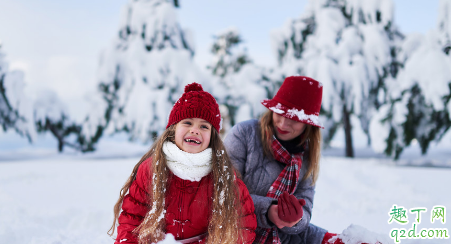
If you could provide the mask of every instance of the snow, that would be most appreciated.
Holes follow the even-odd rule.
[[[295,108],[291,109],[289,109],[286,114],[292,118],[295,116],[297,116],[299,120],[305,120],[309,121],[314,124],[321,126],[322,126],[319,121],[319,116],[314,114],[310,115],[305,114],[304,110],[302,108],[300,111]]]
[[[378,243],[376,242],[385,243],[390,243],[390,240],[386,236],[372,232],[360,226],[356,225],[350,225],[349,227],[345,229],[342,233],[332,238],[329,242],[329,243],[333,243],[338,238],[342,240],[345,244],[348,243]]]
[[[376,113],[376,114],[372,119],[370,123],[370,130],[369,128],[370,135],[372,142],[372,147],[374,151],[379,153],[383,153],[387,147],[386,138],[388,138],[388,134],[390,131],[390,127],[388,123],[384,123],[380,122],[384,119],[383,116],[389,112],[390,106],[388,105],[383,105],[383,106],[379,108],[379,113]]]
[[[416,113],[423,111],[424,115],[415,123],[419,125],[414,128],[415,138],[418,139],[431,137],[430,141],[434,140],[438,141],[442,136],[444,132],[440,131],[436,134],[431,134],[435,129],[444,130],[441,125],[447,118],[435,118],[431,117],[432,111],[439,112],[449,111],[450,106],[446,104],[443,98],[450,95],[449,84],[451,84],[451,57],[444,52],[446,44],[442,42],[440,30],[431,30],[425,35],[413,34],[407,35],[405,39],[401,44],[398,59],[405,65],[399,71],[398,76],[394,79],[387,83],[387,95],[390,102],[380,108],[372,118],[370,135],[375,138],[378,144],[372,144],[373,148],[377,151],[385,150],[388,142],[402,149],[406,143],[404,140],[409,132],[404,131],[404,123],[409,123],[409,117]],[[414,86],[418,86],[421,97],[425,99],[423,103],[421,99],[411,99],[412,94],[410,91]],[[390,131],[393,131],[391,142],[388,136]],[[409,103],[411,107],[409,111],[407,107]],[[374,125],[379,122],[381,125]],[[381,137],[385,134],[385,138]]]
[[[184,31],[180,26],[176,10],[172,2],[160,0],[153,1],[129,1],[123,11],[117,39],[103,52],[100,63],[98,79],[100,85],[104,85],[107,89],[96,95],[105,98],[112,107],[110,122],[105,130],[108,134],[123,130],[129,131],[130,139],[145,142],[152,141],[154,136],[160,134],[165,128],[169,114],[174,103],[183,92],[184,85],[194,82],[201,83],[206,91],[212,90],[203,73],[192,60],[194,52],[193,41],[185,38],[191,38],[190,34],[185,35]],[[94,133],[98,125],[105,126],[103,118],[94,116],[85,122],[84,128],[84,134],[88,135]],[[106,106],[97,106],[90,114],[105,115]]]
[[[278,114],[283,114],[284,112],[281,108],[281,104],[279,103],[275,106],[277,107],[270,107],[269,109]]]
[[[389,0],[368,0],[364,2],[357,0],[349,0],[346,9],[347,14],[352,14],[352,23],[357,24],[363,20],[370,23],[376,23],[377,21],[376,15],[378,11],[381,13],[381,22],[386,26],[389,22],[393,22],[393,14],[394,10],[393,1]]]
[[[223,133],[227,133],[229,128],[236,123],[258,117],[266,110],[259,102],[268,97],[268,82],[263,78],[267,72],[264,68],[254,65],[251,60],[247,57],[246,49],[242,45],[242,38],[240,32],[234,27],[230,27],[218,32],[214,37],[214,41],[210,47],[212,55],[212,59],[207,68],[211,73],[212,94],[222,106],[221,113],[225,119],[225,123]]]
[[[252,112],[251,108],[249,104],[244,104],[240,106],[236,112],[235,116],[235,120],[236,122],[240,122],[248,120],[254,118],[251,116]]]
[[[432,104],[435,110],[444,110],[444,103],[441,98],[450,93],[448,85],[451,81],[451,58],[444,53],[438,42],[439,37],[436,32],[432,31],[428,33],[428,34],[422,44],[410,57],[405,64],[405,68],[401,71],[398,77],[399,87],[401,90],[410,88],[413,84],[417,83],[420,87],[428,103]],[[431,85],[432,82],[435,85]]]
[[[86,119],[82,123],[82,129],[81,133],[84,138],[90,138],[94,137],[97,131],[99,125],[104,127],[106,124],[106,120],[104,114],[98,111],[106,111],[108,106],[105,100],[98,96],[92,95],[86,96],[87,103],[91,106],[89,110],[87,109]]]
[[[106,233],[111,225],[113,217],[113,205],[117,199],[120,188],[132,171],[140,156],[119,159],[114,157],[98,159],[76,156],[63,155],[48,158],[0,162],[0,241],[7,243],[63,243],[67,244],[88,243],[112,243],[112,239]],[[387,223],[391,206],[395,204],[408,208],[425,207],[429,209],[436,204],[451,208],[451,195],[446,194],[446,187],[451,185],[451,172],[449,168],[406,167],[389,159],[362,158],[350,159],[331,156],[323,156],[321,162],[320,176],[317,184],[312,223],[335,233],[341,233],[345,236],[382,236],[387,237],[391,228],[402,226]],[[437,222],[432,224],[424,220],[418,227],[424,228],[437,227],[451,229],[451,221],[444,224]],[[437,244],[446,243],[450,240],[406,240],[401,243]],[[373,233],[366,235],[365,231],[356,226],[360,226]],[[164,243],[175,243],[168,238]]]
[[[3,130],[13,129],[17,131],[19,134],[27,136],[32,141],[36,136],[36,129],[33,122],[33,110],[32,102],[27,96],[24,91],[26,86],[24,72],[20,70],[9,70],[9,64],[6,59],[6,55],[2,49],[2,42],[0,39],[0,115],[0,124]]]
[[[59,121],[63,121],[63,117],[67,117],[67,108],[58,96],[57,93],[51,90],[38,90],[34,104],[34,111],[35,121],[45,124],[46,120],[47,119],[55,123]]]
[[[257,118],[266,111],[266,108],[260,104],[261,101],[268,98],[262,79],[262,75],[265,71],[260,67],[250,64],[245,64],[238,73],[231,74],[227,78],[230,87],[227,93],[231,100],[228,103],[238,107],[236,118],[236,123],[253,118]]]
[[[438,11],[439,11],[438,16],[438,23],[437,27],[441,34],[441,41],[443,45],[446,45],[451,46],[451,1],[449,0],[440,0]]]
[[[381,234],[387,237],[391,228],[407,227],[394,224],[388,224],[390,209],[394,203],[409,208],[423,206],[429,209],[434,205],[442,203],[449,208],[451,202],[451,198],[448,194],[444,194],[442,186],[448,186],[451,182],[447,177],[451,176],[451,171],[447,169],[423,168],[400,167],[390,160],[376,159],[350,159],[331,157],[322,158],[321,170],[317,186],[312,222],[333,232],[340,233],[351,224],[362,226],[370,231]],[[451,224],[443,225],[431,224],[425,219],[418,227],[424,228],[437,227],[450,229]],[[433,240],[427,241],[403,240],[402,243],[448,243],[447,240]],[[409,216],[412,222],[413,216]],[[423,218],[429,219],[425,215]]]
[[[24,73],[21,71],[16,70],[10,72],[6,74],[4,79],[5,87],[5,94],[9,99],[8,98],[10,105],[14,108],[18,108],[20,105],[21,100],[23,96],[23,92],[24,88],[25,85],[23,81],[24,79]]]
[[[135,143],[127,141],[128,135],[124,133],[118,133],[112,136],[107,135],[101,138],[96,147],[96,152],[82,153],[69,147],[65,148],[62,154],[58,153],[57,148],[57,142],[49,132],[47,133],[37,135],[33,144],[29,144],[26,139],[18,136],[12,131],[4,133],[0,130],[0,136],[2,140],[0,140],[0,163],[4,161],[18,161],[31,159],[56,158],[64,157],[64,159],[76,156],[86,159],[96,159],[115,158],[136,157],[141,156],[150,149],[150,144]]]

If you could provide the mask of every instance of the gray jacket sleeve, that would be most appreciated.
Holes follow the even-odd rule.
[[[264,228],[271,228],[275,226],[267,220],[267,213],[269,208],[275,199],[269,198],[271,197],[262,196],[254,194],[253,188],[249,186],[249,182],[244,181],[246,174],[246,167],[248,150],[248,146],[250,146],[248,142],[249,135],[247,135],[240,124],[236,124],[230,131],[224,140],[224,144],[227,150],[228,155],[232,161],[233,164],[242,177],[244,182],[248,188],[250,194],[254,203],[256,218],[257,216],[257,226]]]

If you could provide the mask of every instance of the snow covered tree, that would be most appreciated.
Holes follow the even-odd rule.
[[[80,146],[83,152],[95,151],[96,147],[95,148],[96,143],[100,140],[104,133],[109,121],[113,107],[112,103],[102,97],[94,95],[87,97],[89,105],[91,106],[85,119],[80,126],[80,133],[79,131],[77,142]],[[101,85],[99,89],[103,88]]]
[[[431,142],[440,140],[449,129],[451,125],[451,59],[449,38],[451,19],[450,20],[451,1],[441,1],[438,30],[431,30],[427,35],[413,34],[407,36],[400,49],[399,57],[403,65],[396,80],[386,87],[390,102],[382,106],[371,122],[371,135],[374,141],[373,147],[376,151],[380,151],[392,156],[397,159],[405,148],[415,140],[419,143],[423,154],[426,153]]]
[[[343,127],[345,133],[346,156],[353,157],[352,126],[360,126],[351,124],[351,116],[357,116],[360,121],[360,125],[365,133],[369,134],[369,123],[372,116],[386,100],[385,91],[385,84],[396,77],[399,66],[396,56],[396,45],[403,38],[393,23],[393,4],[391,0],[371,0],[363,2],[359,0],[323,0],[317,1],[311,0],[305,13],[298,19],[289,20],[284,27],[274,31],[271,36],[273,45],[279,64],[275,74],[281,83],[286,76],[298,74],[305,75],[316,79],[324,84],[322,111],[326,118],[326,143],[331,139],[339,126]]]
[[[226,81],[227,87],[221,91],[217,92],[222,87],[218,86],[213,89],[213,94],[217,97],[219,102],[227,107],[230,118],[231,126],[242,121],[257,118],[267,110],[260,102],[265,99],[271,97],[274,90],[270,81],[266,75],[267,71],[263,68],[250,63],[243,66],[239,72],[230,75],[224,78]]]
[[[246,54],[246,50],[240,48],[240,45],[243,41],[239,32],[236,28],[229,28],[220,32],[216,35],[214,37],[215,40],[211,48],[211,52],[214,56],[214,58],[211,65],[206,68],[211,69],[213,74],[222,78],[229,74],[238,72],[244,64],[252,62],[251,61]]]
[[[8,64],[5,59],[5,55],[2,50],[2,44],[0,40],[0,124],[3,130],[13,129],[22,136],[26,136],[30,142],[32,141],[35,136],[35,130],[32,118],[31,103],[24,93],[24,87],[25,85],[23,72],[18,70],[9,71]]]
[[[78,142],[78,138],[82,127],[71,120],[66,107],[59,98],[56,93],[50,90],[41,90],[37,96],[36,100],[34,102],[34,120],[36,124],[37,132],[42,133],[50,131],[53,136],[55,137],[58,142],[58,151],[62,152],[65,145],[79,151],[89,151]]]
[[[219,32],[216,36],[211,48],[211,53],[214,55],[211,64],[206,68],[211,69],[212,74],[218,78],[213,84],[213,95],[218,99],[218,103],[226,107],[224,114],[224,130],[225,134],[230,127],[239,122],[253,118],[256,118],[266,110],[260,103],[260,101],[271,96],[273,91],[272,84],[267,77],[266,70],[253,64],[251,59],[247,55],[246,50],[241,44],[243,40],[239,32],[236,28],[229,28]]]
[[[19,134],[27,137],[30,142],[33,142],[37,133],[46,133],[48,130],[58,140],[58,150],[62,153],[64,146],[69,146],[81,151],[88,151],[86,147],[79,142],[81,127],[74,122],[70,121],[67,109],[55,93],[49,90],[35,91],[36,99],[32,99],[25,95],[24,89],[25,85],[23,72],[17,70],[9,71],[5,56],[2,52],[0,44],[0,123],[4,131],[8,129],[15,129]]]
[[[451,0],[440,0],[439,12],[438,21],[438,29],[440,37],[440,43],[442,46],[444,52],[445,52],[448,56],[451,51]]]
[[[99,76],[99,96],[105,101],[101,105],[96,107],[84,124],[82,133],[84,142],[89,144],[103,133],[112,133],[125,130],[129,135],[131,140],[138,139],[144,142],[151,141],[165,129],[168,115],[173,105],[182,93],[185,85],[194,82],[203,84],[206,91],[210,89],[199,69],[193,62],[194,49],[190,32],[181,28],[177,18],[176,8],[179,1],[157,0],[130,0],[124,9],[118,35],[111,47],[103,53],[100,61]]]

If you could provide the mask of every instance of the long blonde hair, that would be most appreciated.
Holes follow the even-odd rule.
[[[242,213],[239,190],[238,186],[235,181],[235,172],[218,132],[212,127],[209,147],[212,148],[212,167],[213,189],[212,209],[210,210],[207,243],[235,243],[243,241],[240,231],[243,225],[240,217]],[[134,168],[132,173],[120,191],[120,195],[118,200],[114,207],[114,222],[108,233],[112,236],[116,227],[116,222],[118,219],[123,200],[131,185],[136,178],[137,171],[142,162],[149,158],[152,158],[152,164],[149,168],[151,178],[148,184],[148,203],[149,211],[142,222],[133,232],[138,235],[139,244],[150,243],[154,243],[163,240],[165,236],[166,230],[164,203],[168,181],[168,176],[169,170],[167,166],[167,162],[162,149],[164,141],[173,141],[176,125],[171,125],[156,141],[151,148],[141,159]]]
[[[312,176],[312,185],[315,184],[318,177],[319,171],[319,165],[321,145],[321,135],[320,128],[307,124],[303,134],[299,146],[307,142],[308,154],[308,158],[309,164],[307,172],[304,176],[302,180],[304,180],[311,176]],[[264,113],[260,119],[259,124],[260,128],[262,145],[265,156],[269,157],[274,158],[273,152],[271,148],[271,144],[274,133],[273,115],[273,111],[269,110],[265,113]]]

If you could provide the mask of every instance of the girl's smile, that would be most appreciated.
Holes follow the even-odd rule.
[[[193,143],[198,145],[202,143],[201,142],[198,138],[194,137],[188,137],[183,140],[188,143]]]
[[[189,153],[198,153],[204,150],[208,147],[210,143],[211,131],[212,125],[208,121],[198,118],[187,118],[177,123],[175,130],[175,144],[182,150]]]

